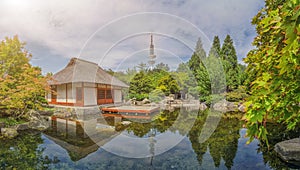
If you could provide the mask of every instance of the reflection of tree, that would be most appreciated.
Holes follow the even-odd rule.
[[[267,123],[268,137],[270,148],[269,150],[267,146],[267,145],[262,142],[259,146],[258,151],[258,152],[262,152],[263,154],[264,163],[269,165],[271,168],[280,170],[283,169],[287,169],[287,166],[291,168],[298,169],[300,168],[299,166],[297,167],[291,164],[288,164],[283,161],[279,158],[277,154],[274,150],[274,147],[276,143],[286,140],[299,137],[300,131],[300,127],[296,128],[292,133],[291,131],[287,132],[285,127],[282,125],[269,123],[268,125]]]
[[[36,134],[32,132],[24,134],[23,134],[22,134],[18,137],[16,139],[1,141],[0,154],[0,169],[45,169],[49,168],[49,165],[58,162],[58,161],[55,157],[54,160],[43,156],[43,148],[39,148],[38,145],[43,143],[43,139],[41,138],[41,134],[39,133]]]
[[[239,135],[239,130],[241,126],[241,122],[237,119],[227,119],[223,117],[222,118],[219,123],[218,126],[214,132],[209,138],[208,140],[203,143],[199,143],[198,139],[200,135],[201,129],[202,129],[207,117],[207,113],[200,113],[194,125],[189,134],[189,138],[192,144],[192,146],[197,156],[198,161],[201,166],[202,162],[203,156],[207,151],[208,149],[216,167],[219,167],[222,158],[225,162],[225,166],[229,169],[233,166],[233,161],[235,157],[237,151]]]
[[[179,110],[175,110],[174,112],[167,111],[169,110],[163,110],[165,111],[161,111],[160,114],[156,116],[152,122],[143,123],[137,122],[132,122],[128,128],[127,129],[128,132],[133,132],[133,134],[139,137],[143,137],[145,135],[149,133],[152,128],[156,129],[158,132],[162,133],[169,129],[171,127],[178,116],[179,112]]]
[[[182,108],[180,109],[176,109],[173,111],[164,110],[160,112],[161,113],[156,116],[155,116],[152,122],[143,123],[139,122],[132,122],[128,128],[127,129],[128,132],[133,132],[133,134],[137,136],[142,137],[150,132],[151,129],[155,129],[158,132],[163,133],[167,131],[168,130],[175,133],[175,132],[179,132],[179,134],[184,135],[182,136],[187,135],[197,115],[197,110],[188,111],[187,109]]]
[[[132,122],[126,130],[129,132],[133,132],[134,135],[140,137],[142,137],[146,135],[151,129],[151,125],[152,124],[148,123]]]

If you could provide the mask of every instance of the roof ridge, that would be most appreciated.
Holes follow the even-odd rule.
[[[78,61],[87,63],[92,64],[98,66],[100,66],[96,63],[91,61],[86,61],[88,60],[81,59],[77,57],[73,57],[73,59],[72,57],[66,67],[72,66],[73,65]]]

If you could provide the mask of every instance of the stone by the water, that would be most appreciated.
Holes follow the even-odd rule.
[[[1,133],[3,137],[11,139],[12,138],[16,137],[18,134],[17,130],[14,128],[1,128]]]
[[[207,108],[207,107],[205,103],[200,103],[199,109],[202,110],[208,109]]]
[[[19,131],[26,130],[30,129],[29,124],[30,123],[25,123],[17,125],[16,124],[16,129]]]
[[[0,129],[5,127],[6,126],[5,122],[0,122]]]
[[[293,139],[280,142],[275,145],[275,150],[282,159],[287,162],[300,164],[300,138],[295,138]]]
[[[234,103],[233,102],[229,102],[226,100],[222,100],[218,102],[213,105],[213,109],[219,111],[223,112],[236,111],[238,110],[238,106]]]

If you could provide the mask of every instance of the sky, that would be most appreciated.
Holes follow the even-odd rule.
[[[21,41],[26,42],[25,48],[32,54],[31,64],[41,67],[44,73],[51,72],[55,73],[66,66],[71,57],[76,57],[98,63],[102,68],[122,71],[135,66],[142,62],[147,63],[149,54],[150,34],[153,34],[156,58],[156,63],[163,62],[175,70],[179,63],[187,61],[191,56],[195,47],[197,39],[201,38],[207,54],[214,36],[218,35],[222,43],[228,33],[233,39],[239,62],[245,57],[248,51],[254,48],[251,44],[256,35],[255,26],[251,25],[251,20],[264,5],[264,0],[191,0],[187,1],[179,0],[89,0],[80,1],[70,0],[51,0],[46,1],[34,0],[0,0],[0,40],[17,35]]]

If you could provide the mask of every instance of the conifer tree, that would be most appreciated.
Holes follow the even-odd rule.
[[[191,70],[195,73],[196,73],[199,68],[201,64],[201,60],[205,58],[206,58],[206,53],[203,47],[203,45],[201,39],[199,38],[196,44],[195,51],[192,56],[188,63],[189,66]]]
[[[233,40],[231,39],[230,35],[227,35],[222,46],[220,54],[221,54],[221,58],[223,63],[223,67],[225,71],[226,77],[227,91],[231,91],[237,88],[239,84],[238,69],[238,65],[236,52],[235,48],[233,44]]]
[[[220,41],[218,36],[215,36],[213,42],[212,46],[209,53],[209,56],[213,55],[217,57],[220,57],[220,53],[221,49]]]

